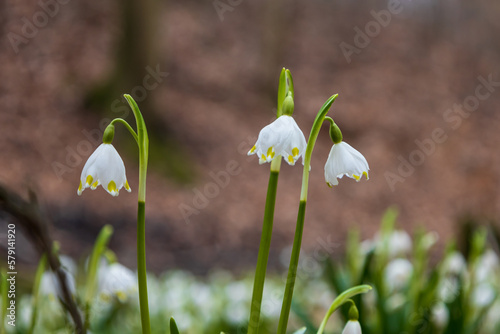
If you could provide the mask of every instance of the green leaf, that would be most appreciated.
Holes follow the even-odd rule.
[[[175,321],[173,317],[171,317],[170,320],[170,334],[179,334],[179,331]]]

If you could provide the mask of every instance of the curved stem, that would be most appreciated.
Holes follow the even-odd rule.
[[[139,144],[138,137],[138,136],[131,126],[130,126],[128,122],[121,118],[115,118],[109,123],[111,124],[118,123],[116,122],[123,124],[129,131],[134,138],[137,144]]]
[[[256,269],[252,296],[251,307],[248,329],[248,334],[258,333],[262,300],[267,266],[269,256],[273,224],[274,213],[278,180],[281,162],[281,156],[277,156],[271,163],[270,174],[268,186],[263,223],[261,238]]]
[[[145,221],[145,210],[146,188],[146,180],[149,146],[149,141],[145,123],[139,108],[133,98],[126,93],[124,96],[127,100],[134,114],[137,125],[137,140],[139,148],[139,179],[138,202],[137,231],[137,254],[138,276],[138,286],[141,316],[142,330],[143,334],[151,334],[149,312],[147,282],[146,260]]]
[[[315,143],[325,117],[338,95],[337,93],[328,99],[319,111],[314,122],[311,130],[304,157],[304,162],[301,193],[295,234],[290,262],[285,289],[284,297],[278,326],[277,334],[285,334],[286,332],[289,315],[297,271],[300,252],[303,230],[308,190],[308,182],[309,178],[310,162]]]
[[[324,317],[317,334],[322,334],[329,318],[340,306],[347,302],[351,302],[354,306],[354,302],[349,298],[351,298],[358,294],[365,293],[371,290],[371,286],[367,285],[361,285],[349,289],[345,291],[341,294],[335,298],[327,312]]]

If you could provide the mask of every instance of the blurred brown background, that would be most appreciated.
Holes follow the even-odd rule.
[[[370,180],[358,183],[345,178],[332,190],[324,184],[323,167],[331,145],[326,127],[321,133],[313,155],[303,248],[314,249],[320,237],[343,244],[348,228],[357,227],[364,237],[371,237],[379,227],[379,219],[388,206],[395,205],[400,209],[400,227],[410,231],[421,225],[440,234],[442,243],[456,234],[463,216],[481,221],[497,222],[500,214],[500,114],[500,44],[500,3],[494,0],[402,1],[226,1],[92,1],[68,0],[37,2],[7,0],[0,3],[0,127],[0,182],[24,194],[27,188],[34,187],[55,224],[51,232],[61,242],[62,252],[78,258],[87,254],[101,226],[107,222],[116,228],[111,247],[125,264],[135,267],[135,223],[138,173],[137,152],[133,139],[123,130],[118,131],[113,142],[124,159],[132,194],[123,191],[114,199],[102,189],[76,194],[81,168],[100,140],[100,124],[121,116],[136,126],[121,94],[130,93],[137,98],[152,137],[147,196],[147,237],[149,269],[158,272],[179,266],[202,274],[215,266],[233,269],[253,268],[256,260],[270,165],[259,166],[256,157],[246,157],[261,128],[275,117],[277,80],[282,67],[290,68],[295,80],[295,118],[307,137],[317,110],[332,93],[340,93],[330,113],[343,131],[345,140],[364,154],[370,165]],[[270,266],[278,268],[279,251],[292,243],[302,174],[301,166],[283,165],[280,179]],[[37,261],[27,241],[18,242],[19,258],[28,265]],[[440,143],[429,144],[437,130]],[[228,163],[234,174],[225,179]],[[221,177],[217,187],[213,175]],[[423,141],[426,152],[418,148]]]

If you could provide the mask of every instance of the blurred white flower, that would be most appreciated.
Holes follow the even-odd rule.
[[[407,301],[407,297],[402,293],[399,293],[399,292],[392,295],[386,299],[386,305],[387,309],[391,312],[393,312],[399,309],[405,305]]]
[[[476,278],[478,282],[482,282],[488,279],[494,279],[495,273],[500,268],[500,262],[497,255],[493,250],[489,249],[479,258],[476,267]]]
[[[467,266],[466,261],[462,254],[457,251],[453,251],[455,252],[450,253],[446,259],[445,260],[443,265],[444,265],[443,269],[445,274],[450,274],[458,276],[465,272]]]
[[[341,178],[345,175],[358,181],[360,180],[363,175],[368,179],[369,179],[368,175],[369,167],[367,162],[363,155],[358,151],[345,142],[341,142],[332,146],[329,156],[325,165],[325,177],[326,183],[330,186],[339,184],[337,178]]]
[[[126,302],[137,290],[137,280],[135,274],[128,268],[118,263],[113,263],[99,269],[99,291],[101,298],[107,299],[115,296],[120,302]]]
[[[93,190],[102,185],[105,190],[113,196],[118,196],[120,188],[124,187],[129,192],[131,191],[126,176],[124,164],[120,156],[112,144],[105,144],[103,143],[97,148],[89,158],[83,168],[77,193],[81,195],[84,190],[89,187]]]
[[[306,141],[304,135],[296,123],[292,116],[282,115],[273,122],[263,128],[260,132],[256,143],[248,153],[248,155],[257,154],[260,164],[267,162],[271,162],[275,156],[282,156],[289,165],[294,165],[297,160],[305,153],[306,145]]]
[[[444,277],[439,284],[438,289],[438,295],[441,300],[446,303],[449,303],[455,300],[455,299],[459,294],[460,293],[459,288],[460,290],[459,279],[456,277]]]
[[[437,304],[432,307],[431,313],[431,317],[432,321],[436,327],[440,329],[444,329],[447,325],[449,320],[449,311],[445,304],[442,302],[438,302]]]
[[[75,262],[71,257],[64,255],[60,255],[59,258],[62,268],[64,269],[74,277],[76,277],[77,271],[77,266]]]
[[[406,286],[411,276],[413,271],[413,267],[411,263],[406,259],[399,258],[393,260],[386,266],[384,274],[386,284],[390,290],[400,290]]]
[[[342,334],[361,334],[362,332],[360,324],[357,320],[349,320],[344,328],[342,332]]]
[[[489,305],[493,302],[496,297],[496,293],[492,286],[490,284],[486,283],[481,283],[474,288],[472,298],[473,303],[476,307],[481,308],[485,307]]]
[[[488,310],[484,323],[484,333],[494,333],[496,329],[498,329],[500,325],[500,317],[498,316],[500,313],[500,299],[497,299],[494,303]]]
[[[388,243],[389,257],[393,258],[410,253],[412,249],[412,240],[410,236],[406,231],[400,230],[395,230],[390,235]]]
[[[51,271],[46,271],[41,278],[39,290],[40,294],[52,298],[59,298],[64,300],[62,290],[56,275]],[[60,270],[64,273],[66,284],[69,290],[70,294],[74,295],[76,292],[76,287],[75,280],[72,274],[67,271],[63,266]]]

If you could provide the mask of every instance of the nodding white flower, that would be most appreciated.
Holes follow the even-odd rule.
[[[398,258],[390,262],[385,269],[385,277],[386,283],[391,290],[399,290],[406,286],[411,276],[413,271],[413,267],[411,263],[406,259]]]
[[[384,238],[378,232],[375,236],[373,241],[369,240],[373,245],[384,248],[386,245],[388,250],[388,254],[391,259],[399,257],[407,254],[411,252],[412,248],[412,240],[410,236],[406,231],[402,230],[394,230],[386,239],[387,244],[384,244]],[[363,241],[367,243],[363,246],[366,248],[369,246],[368,241]]]
[[[367,162],[363,155],[358,151],[345,142],[342,141],[332,146],[329,156],[325,165],[325,179],[329,187],[333,185],[338,185],[338,181],[337,178],[341,178],[345,175],[358,181],[364,176],[369,179],[368,175],[369,167]]]
[[[102,143],[89,158],[83,168],[77,193],[80,195],[85,189],[89,187],[94,191],[101,184],[105,190],[113,196],[118,196],[120,188],[124,187],[129,192],[131,191],[126,177],[124,164],[120,156],[112,144]]]
[[[445,274],[458,275],[456,276],[460,275],[466,271],[467,267],[466,261],[464,257],[461,253],[457,251],[453,251],[452,253],[448,255],[444,262],[444,270]]]
[[[304,135],[292,117],[287,115],[282,115],[273,122],[263,128],[260,132],[256,143],[248,153],[248,155],[258,154],[260,164],[272,161],[275,156],[282,156],[289,165],[294,165],[297,160],[305,153],[306,145],[306,141]]]
[[[473,291],[472,298],[472,302],[476,307],[481,308],[485,307],[489,305],[493,302],[496,297],[496,293],[493,287],[488,283],[481,283],[475,287]]]
[[[361,334],[362,332],[360,324],[357,320],[349,320],[344,328],[342,332],[342,334]]]
[[[431,314],[431,318],[433,323],[440,329],[444,329],[448,323],[449,319],[449,313],[448,308],[447,308],[445,303],[441,302],[438,302],[437,304],[432,307]]]
[[[114,296],[121,302],[125,302],[131,294],[135,292],[137,288],[137,281],[134,273],[126,267],[118,263],[113,263],[108,266],[103,268],[99,272],[99,288],[101,297],[108,298]]]
[[[493,250],[489,249],[478,259],[477,268],[475,272],[477,281],[482,282],[487,280],[492,277],[495,277],[495,273],[500,267],[500,262],[498,257]]]
[[[62,289],[60,283],[56,274],[51,271],[46,271],[41,278],[39,291],[43,296],[47,296],[52,299],[57,297],[64,300]],[[74,276],[70,273],[65,268],[61,267],[61,271],[63,272],[63,276],[65,280],[70,294],[75,296],[76,292],[76,287],[75,280]]]

